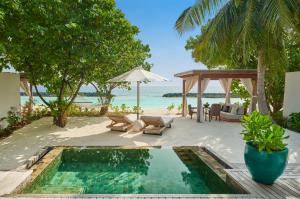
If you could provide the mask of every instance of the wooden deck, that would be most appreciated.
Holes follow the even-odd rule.
[[[288,166],[284,174],[272,185],[264,185],[253,181],[248,171],[244,168],[234,169],[230,169],[226,170],[228,177],[234,179],[242,187],[250,193],[249,198],[253,198],[280,199],[287,198],[291,199],[294,198],[300,198],[300,165],[295,165],[293,166]]]

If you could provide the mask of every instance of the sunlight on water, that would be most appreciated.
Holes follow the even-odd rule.
[[[186,194],[233,193],[232,189],[228,186],[190,150],[176,149],[77,149],[66,149],[60,157],[43,172],[43,174],[36,179],[31,186],[27,187],[24,191],[26,193],[64,193],[105,194]]]
[[[162,97],[163,94],[170,93],[180,93],[182,88],[167,86],[168,87],[163,86],[159,87],[158,85],[154,87],[141,87],[141,98],[140,102],[142,108],[165,108],[173,103],[177,107],[182,103],[182,99],[180,97],[170,98],[166,98]],[[120,106],[121,104],[125,104],[128,106],[132,107],[136,105],[136,91],[134,87],[131,91],[124,90],[118,89],[113,92],[116,97],[112,100],[112,105],[116,105]],[[203,98],[203,103],[209,102],[209,104],[216,103],[224,102],[226,100],[223,98]],[[91,102],[95,105],[99,104],[98,97],[84,97],[87,101]],[[196,106],[196,98],[188,98],[188,104],[192,104],[192,106]],[[36,105],[43,104],[39,97],[35,97],[34,100]],[[29,97],[23,96],[21,98],[21,103],[23,106]],[[243,102],[239,99],[233,98],[231,103],[239,102]],[[46,100],[55,100],[55,98],[51,97],[45,97]],[[196,91],[191,91],[194,92]]]

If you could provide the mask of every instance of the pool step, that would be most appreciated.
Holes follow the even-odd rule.
[[[190,153],[189,155],[189,151],[180,149],[176,149],[174,150],[178,156],[183,162],[188,163],[193,163],[193,158],[192,160]]]
[[[40,188],[33,191],[32,193],[45,194],[58,194],[56,193],[65,194],[70,194],[68,193],[77,194],[83,194],[85,192],[85,188],[84,187],[74,186],[58,186],[50,185],[46,185],[41,187]]]

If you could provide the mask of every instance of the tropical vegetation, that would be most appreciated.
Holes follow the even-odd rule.
[[[167,105],[167,109],[168,113],[172,113],[170,112],[175,108],[175,104],[173,103],[171,104],[168,106]]]
[[[241,121],[242,125],[244,128],[242,132],[243,138],[245,141],[249,143],[260,151],[265,151],[269,152],[276,151],[280,151],[284,149],[287,145],[287,144],[283,141],[289,137],[290,136],[285,136],[285,130],[280,126],[272,123],[272,121],[269,116],[264,115],[256,111],[254,111],[249,115],[245,115]]]
[[[107,88],[103,86],[108,79],[140,64],[149,67],[144,61],[150,56],[148,46],[142,44],[141,41],[134,39],[138,32],[138,28],[130,24],[121,11],[117,9],[114,0],[75,1],[71,0],[62,1],[58,0],[48,1],[38,0],[34,1],[20,0],[16,1],[4,0],[0,2],[0,38],[1,68],[13,66],[17,71],[25,73],[36,92],[46,106],[50,109],[54,124],[61,127],[66,125],[68,112],[78,93],[82,85],[93,83],[97,89],[99,96],[103,95],[110,100],[110,92],[112,88],[119,85],[114,85]],[[56,100],[48,102],[39,92],[38,85],[45,87],[49,93],[55,96]]]
[[[99,97],[99,101],[101,105],[101,114],[105,114],[108,110],[109,105],[110,105],[113,98],[112,90],[116,88],[130,89],[130,83],[108,83],[108,79],[109,80],[126,72],[138,66],[142,67],[147,70],[150,70],[151,66],[148,62],[145,62],[146,59],[150,58],[150,49],[148,45],[144,45],[140,40],[136,40],[135,37],[138,33],[139,29],[135,27],[134,31],[130,34],[128,34],[123,38],[126,40],[122,40],[111,45],[115,46],[110,53],[111,57],[107,62],[96,69],[90,77],[90,81],[96,91],[97,96]]]
[[[132,113],[136,114],[138,111],[140,114],[144,112],[144,111],[141,107],[137,108],[137,106],[135,106],[131,107],[126,105],[127,104],[122,104],[119,106],[117,105],[113,106],[110,104],[109,106],[113,113],[122,114],[134,114]]]
[[[196,61],[202,62],[211,68],[223,65],[227,68],[257,68],[258,74],[257,90],[258,94],[258,104],[260,112],[268,115],[270,111],[275,112],[279,110],[283,99],[282,78],[287,67],[288,63],[298,63],[298,68],[300,60],[298,56],[299,44],[300,22],[300,2],[292,0],[284,0],[280,1],[272,0],[268,1],[262,0],[247,0],[243,1],[239,0],[197,0],[195,4],[183,11],[176,22],[175,28],[181,34],[198,26],[202,26],[201,33],[188,41],[186,48],[192,50],[192,54]],[[287,37],[293,37],[291,45],[287,45]],[[289,47],[298,49],[286,52]]]
[[[299,132],[300,132],[300,112],[296,113],[294,113],[290,114],[290,115],[287,121],[287,127],[292,130]]]
[[[34,111],[28,112],[28,108],[29,104],[27,103],[24,107],[21,113],[18,109],[14,107],[10,107],[10,109],[8,112],[6,117],[0,118],[0,139],[8,136],[14,131],[25,126],[25,125],[29,124],[35,120],[37,120],[43,117],[51,115],[50,114],[49,109],[43,106],[36,107]]]

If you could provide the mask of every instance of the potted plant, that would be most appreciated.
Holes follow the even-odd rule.
[[[210,104],[207,102],[202,106],[205,108],[209,108]]]
[[[285,130],[281,127],[275,124],[273,124],[269,116],[263,115],[256,111],[251,114],[244,116],[242,120],[242,126],[245,128],[242,132],[243,138],[246,142],[244,154],[245,163],[254,180],[261,183],[266,184],[270,184],[274,183],[277,178],[282,174],[287,164],[288,152],[287,144],[282,142],[289,137],[285,135]]]

